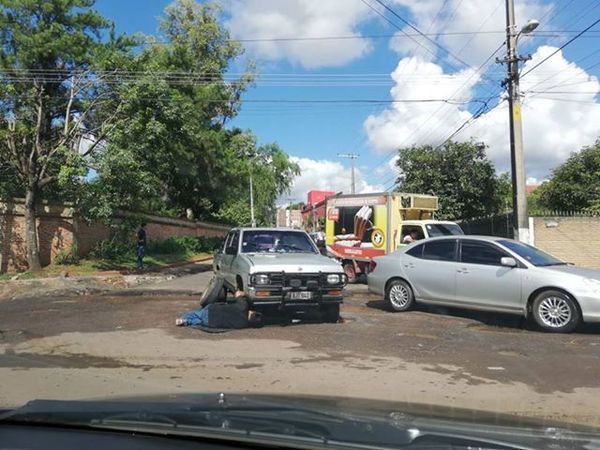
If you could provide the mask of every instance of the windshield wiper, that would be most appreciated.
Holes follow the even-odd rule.
[[[556,263],[552,263],[540,264],[537,266],[541,267],[560,266],[568,265],[568,263],[564,262],[554,262]]]

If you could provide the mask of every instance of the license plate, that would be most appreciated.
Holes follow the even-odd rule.
[[[297,292],[290,292],[289,295],[289,299],[292,300],[308,300],[312,299],[312,292],[304,291],[299,291]]]

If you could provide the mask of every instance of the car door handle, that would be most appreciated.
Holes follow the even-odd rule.
[[[458,268],[457,273],[462,274],[468,274],[469,272],[469,270],[465,268],[461,268],[463,269],[459,269]]]

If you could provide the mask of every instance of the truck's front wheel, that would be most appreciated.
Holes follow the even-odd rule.
[[[357,281],[357,275],[355,266],[353,262],[351,261],[347,261],[343,263],[343,269],[345,273],[347,278],[347,282],[350,284],[355,284]]]

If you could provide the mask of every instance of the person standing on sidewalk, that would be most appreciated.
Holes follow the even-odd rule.
[[[145,255],[147,243],[146,224],[145,222],[142,222],[138,230],[137,235],[137,244],[136,248],[137,264],[136,268],[139,270],[143,270],[143,259]]]

